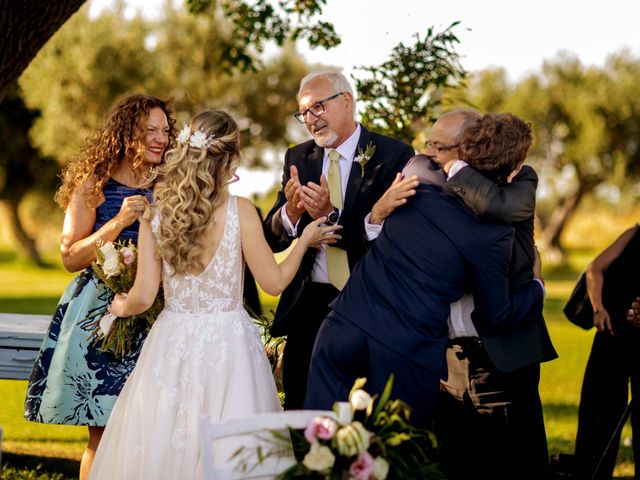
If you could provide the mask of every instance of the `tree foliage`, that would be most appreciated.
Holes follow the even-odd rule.
[[[598,187],[606,184],[625,189],[640,179],[640,86],[637,81],[640,70],[640,59],[624,50],[611,55],[603,67],[585,66],[573,55],[562,54],[544,63],[540,72],[532,74],[512,85],[507,82],[503,71],[484,71],[470,82],[470,100],[485,111],[510,111],[532,123],[534,143],[530,152],[530,159],[538,168],[547,198],[540,198],[538,212],[541,228],[541,244],[560,261],[563,257],[561,235],[565,225],[583,199],[594,194]]]
[[[117,2],[95,18],[90,18],[85,6],[45,46],[21,77],[22,96],[30,111],[39,112],[31,117],[29,122],[7,121],[13,130],[6,135],[7,155],[0,163],[1,194],[12,194],[11,213],[11,220],[24,234],[15,236],[34,259],[38,258],[35,246],[19,223],[18,209],[26,191],[43,190],[50,197],[57,184],[55,171],[75,157],[86,139],[91,136],[117,98],[129,93],[142,92],[173,100],[179,121],[186,121],[193,113],[206,108],[225,109],[236,118],[241,129],[244,165],[262,164],[266,150],[286,147],[290,141],[289,127],[294,124],[291,114],[298,107],[295,99],[299,79],[308,72],[308,67],[291,46],[286,44],[278,54],[265,61],[259,71],[229,72],[224,66],[225,42],[213,16],[189,14],[184,8],[172,8],[168,3],[163,19],[126,18],[123,2]],[[19,196],[7,186],[23,187]],[[40,169],[48,175],[26,175]],[[31,151],[20,150],[19,146],[28,146]],[[15,101],[13,92],[9,100]]]
[[[190,10],[195,14],[211,16],[217,21],[212,23],[224,33],[222,65],[226,72],[255,70],[260,63],[259,57],[268,41],[273,40],[280,46],[288,39],[306,39],[311,46],[321,46],[327,48],[338,45],[340,41],[331,24],[318,20],[326,0],[220,0],[187,0]],[[86,0],[25,1],[0,0],[0,29],[3,33],[4,42],[0,54],[0,101],[11,84],[15,82],[40,50],[63,24],[84,4]]]
[[[411,143],[419,131],[423,130],[426,121],[431,124],[441,103],[440,89],[447,87],[458,86],[465,77],[465,72],[459,62],[459,57],[454,49],[459,41],[453,30],[460,22],[455,22],[441,32],[435,32],[433,27],[429,28],[423,38],[416,34],[416,42],[410,45],[398,44],[392,51],[388,60],[377,66],[359,67],[366,74],[364,79],[355,79],[360,104],[364,104],[362,119],[364,124],[372,126],[378,131]]]
[[[306,39],[311,47],[319,47],[329,48],[339,45],[340,40],[331,24],[315,18],[322,13],[326,0],[280,0],[276,2],[267,0],[255,0],[251,2],[243,0],[188,0],[189,10],[196,14],[205,14],[226,18],[229,27],[224,34],[225,46],[221,60],[223,67],[227,70],[238,68],[243,71],[256,70],[256,64],[260,63],[256,54],[263,53],[267,41],[273,41],[280,47],[288,40]]]
[[[126,20],[121,5],[117,5],[92,20],[85,9],[68,22],[42,51],[20,80],[29,104],[43,112],[32,131],[33,142],[47,154],[55,157],[60,164],[65,164],[78,152],[83,141],[92,134],[115,99],[124,94],[140,91],[165,98],[172,97],[180,121],[186,121],[194,112],[207,108],[224,108],[236,118],[241,128],[245,164],[260,164],[266,148],[289,145],[290,114],[298,108],[295,99],[299,80],[309,69],[288,45],[276,56],[266,61],[260,71],[226,73],[221,59],[225,53],[212,17],[191,15],[181,9],[167,8],[161,21],[153,21],[137,18]],[[43,85],[42,78],[51,79]]]

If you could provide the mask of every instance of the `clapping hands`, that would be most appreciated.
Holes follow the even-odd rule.
[[[334,207],[331,203],[327,180],[324,175],[321,176],[319,185],[313,182],[309,182],[305,185],[301,184],[298,176],[298,172],[296,166],[290,166],[290,178],[286,184],[284,191],[287,201],[286,208],[286,212],[292,223],[296,223],[305,211],[315,220],[322,216],[326,216],[332,211]]]
[[[301,190],[301,186],[298,175],[297,168],[294,166],[290,166],[290,178],[287,182],[284,189],[284,193],[287,201],[286,206],[286,212],[290,220],[295,224],[299,219],[305,210],[300,197]]]

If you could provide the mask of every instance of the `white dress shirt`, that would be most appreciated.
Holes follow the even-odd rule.
[[[355,157],[361,130],[360,124],[358,123],[355,130],[352,135],[341,144],[335,148],[341,156],[339,160],[343,205],[345,197],[350,171]],[[315,260],[311,275],[311,280],[320,283],[329,283],[328,276],[326,254],[326,245],[322,245],[315,256]],[[297,234],[298,221],[294,226],[286,212],[286,203],[281,209],[281,216],[283,225],[285,230],[290,237],[295,237]],[[327,178],[330,161],[327,154],[334,148],[324,148],[322,170],[322,174]]]

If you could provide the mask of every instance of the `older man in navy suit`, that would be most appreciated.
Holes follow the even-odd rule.
[[[415,197],[386,220],[382,233],[370,251],[355,268],[344,290],[331,306],[332,310],[320,330],[313,353],[305,408],[330,408],[334,401],[346,399],[355,378],[366,376],[371,393],[380,393],[389,375],[395,373],[394,396],[407,402],[413,409],[412,419],[419,425],[428,425],[435,410],[441,378],[445,373],[445,351],[448,333],[447,322],[451,304],[470,290],[476,299],[475,322],[489,330],[507,329],[541,315],[543,290],[538,281],[529,281],[510,292],[508,276],[514,229],[508,225],[483,223],[456,195],[436,185],[419,185]],[[464,115],[452,115],[442,119],[448,128],[459,129],[465,120]],[[508,156],[500,167],[507,176],[523,160]]]

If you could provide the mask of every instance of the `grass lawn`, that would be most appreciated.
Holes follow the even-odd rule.
[[[594,332],[582,330],[570,323],[562,316],[561,309],[573,287],[577,274],[595,253],[588,251],[578,251],[571,255],[571,268],[546,274],[547,296],[545,303],[545,314],[553,341],[560,356],[557,360],[543,365],[540,389],[545,412],[545,417],[550,453],[572,453],[577,425],[577,411],[582,379]],[[18,468],[25,466],[32,468],[39,463],[44,464],[40,471],[58,472],[65,475],[55,480],[73,477],[87,438],[86,428],[35,424],[22,419],[26,381],[0,380],[0,425],[4,430],[3,450],[6,463]],[[54,309],[59,296],[72,276],[58,266],[47,269],[38,269],[16,260],[9,252],[0,250],[0,313],[51,313]],[[633,461],[630,445],[621,445],[616,472],[618,476],[633,476]],[[262,296],[267,311],[275,306],[275,298]],[[628,425],[623,432],[623,444],[630,440],[631,434]],[[2,478],[41,478],[37,476],[21,477],[5,472]],[[53,462],[46,460],[50,457],[56,457]],[[52,257],[51,262],[57,265],[56,259]]]

